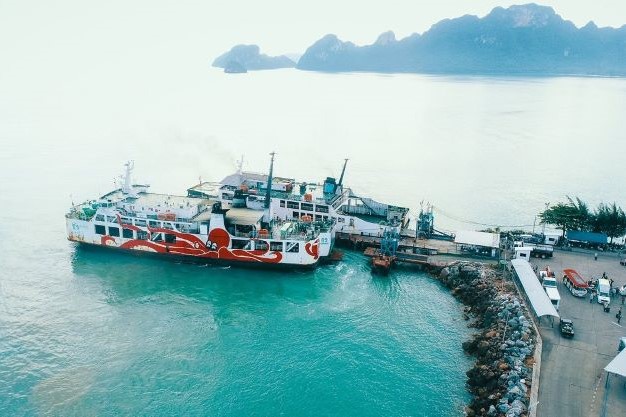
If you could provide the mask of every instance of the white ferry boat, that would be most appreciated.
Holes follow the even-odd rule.
[[[357,195],[350,188],[342,186],[346,167],[346,159],[339,181],[329,176],[322,184],[317,183],[297,182],[293,178],[272,177],[270,206],[273,217],[282,221],[297,220],[310,217],[315,221],[330,221],[334,224],[333,233],[339,232],[362,235],[381,236],[386,227],[395,228],[397,232],[407,227],[409,221],[408,208],[381,203],[369,198]],[[268,179],[268,175],[242,171],[243,158],[239,163],[237,172],[228,176],[218,183],[210,182],[201,182],[187,190],[189,197],[209,198],[219,200],[224,207],[245,207],[257,210],[264,208]]]
[[[223,204],[221,199],[206,198],[202,196],[180,196],[148,192],[149,185],[132,184],[131,175],[134,163],[128,162],[126,168],[121,188],[112,191],[95,200],[72,206],[66,217],[68,240],[80,243],[138,253],[148,253],[164,257],[205,262],[216,262],[230,264],[262,266],[313,267],[330,254],[334,241],[332,233],[333,225],[332,220],[309,217],[286,219],[273,213],[270,205],[263,210],[256,210],[241,206]],[[272,183],[271,164],[268,183]]]

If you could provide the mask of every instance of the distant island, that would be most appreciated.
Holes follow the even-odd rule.
[[[336,35],[326,35],[309,47],[297,62],[296,68],[301,70],[335,72],[359,71],[389,73],[421,73],[575,75],[626,76],[626,24],[620,28],[599,28],[591,21],[581,29],[558,15],[552,8],[535,4],[525,4],[506,8],[498,7],[482,18],[470,15],[440,21],[422,34],[416,34],[397,40],[393,32],[382,33],[372,45],[358,46],[350,42],[341,41]],[[215,61],[234,51],[228,52]],[[256,69],[246,66],[248,70]]]
[[[263,70],[283,68],[291,68],[296,66],[296,62],[284,55],[272,57],[260,53],[260,48],[256,45],[237,45],[227,52],[221,55],[215,59],[212,65],[215,67],[223,68],[225,72],[236,73],[244,73],[248,70]]]

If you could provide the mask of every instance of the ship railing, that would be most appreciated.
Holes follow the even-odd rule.
[[[93,217],[93,215],[89,216],[86,214],[82,212],[76,211],[72,211],[66,214],[67,219],[68,218],[77,219],[87,221],[91,220]]]
[[[346,201],[352,191],[348,188],[345,188],[340,194],[331,199],[330,203],[332,207],[336,210],[340,205]]]
[[[276,230],[269,233],[262,233],[246,232],[248,233],[240,232],[230,232],[233,236],[238,238],[253,239],[262,239],[281,240],[292,240],[305,241],[314,239],[318,234],[319,236],[319,231],[311,230],[304,231],[282,232]]]

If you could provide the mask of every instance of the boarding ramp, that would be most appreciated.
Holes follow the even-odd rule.
[[[516,276],[524,291],[526,298],[533,310],[539,322],[543,316],[549,316],[553,320],[560,317],[554,306],[544,290],[529,262],[523,259],[513,259],[511,263],[514,269]]]

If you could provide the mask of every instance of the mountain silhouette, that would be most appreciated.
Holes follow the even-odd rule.
[[[305,70],[338,72],[345,71],[445,73],[518,74],[603,75],[626,76],[626,25],[619,28],[599,28],[592,22],[579,29],[572,22],[565,20],[551,8],[534,4],[525,4],[507,8],[497,7],[483,18],[467,15],[458,18],[441,20],[422,35],[414,34],[398,41],[392,32],[382,33],[372,45],[361,46],[342,41],[332,34],[326,35],[309,47],[300,59],[296,67]]]

